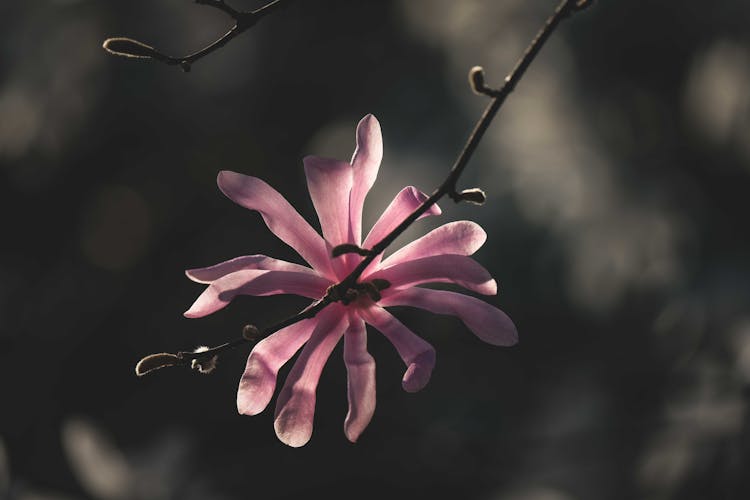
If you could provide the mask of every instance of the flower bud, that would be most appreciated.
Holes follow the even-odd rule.
[[[473,188],[464,190],[459,193],[459,199],[462,201],[466,201],[475,204],[480,205],[484,204],[486,200],[486,196],[483,190],[476,188]]]
[[[123,57],[134,58],[143,58],[147,59],[154,58],[159,59],[163,57],[156,49],[139,41],[125,37],[118,37],[105,40],[103,44],[104,49],[111,54]]]
[[[473,66],[469,72],[468,79],[469,77],[469,83],[471,87],[473,92],[478,95],[482,95],[486,93],[486,89],[484,75],[484,69],[480,66]]]
[[[143,376],[152,371],[165,367],[182,364],[182,359],[173,354],[165,353],[160,353],[154,354],[145,357],[138,362],[135,368],[135,372],[137,376]]]
[[[242,336],[245,340],[250,341],[256,340],[260,336],[261,332],[255,325],[248,324],[243,327]]]

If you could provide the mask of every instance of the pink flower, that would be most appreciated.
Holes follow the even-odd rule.
[[[347,371],[349,409],[343,428],[348,439],[355,442],[371,420],[376,405],[375,362],[367,350],[366,322],[385,335],[396,349],[407,367],[401,383],[406,391],[417,392],[427,384],[436,361],[434,347],[410,331],[384,308],[392,305],[414,306],[434,313],[458,316],[479,339],[494,345],[508,346],[517,343],[516,327],[505,313],[479,299],[458,293],[417,287],[426,283],[453,283],[483,295],[495,295],[498,287],[486,269],[469,257],[486,241],[486,234],[479,225],[466,220],[445,224],[381,260],[379,256],[360,277],[360,284],[378,279],[391,283],[378,302],[361,292],[347,306],[340,302],[331,304],[313,318],[301,321],[264,338],[252,350],[238,388],[237,404],[240,414],[255,415],[264,410],[274,394],[278,369],[303,348],[278,397],[275,412],[275,430],[280,440],[294,448],[306,444],[311,437],[317,385],[322,370],[336,344],[344,337],[344,359]],[[228,171],[219,172],[217,183],[224,194],[239,205],[258,212],[272,232],[299,253],[311,268],[261,255],[242,256],[213,266],[185,271],[190,280],[209,285],[185,314],[189,319],[205,316],[226,307],[237,294],[263,296],[279,294],[295,294],[317,300],[325,295],[329,286],[343,280],[363,258],[353,253],[331,258],[331,248],[346,242],[368,248],[377,243],[428,197],[413,187],[405,187],[390,204],[362,242],[361,225],[363,202],[376,177],[382,157],[382,140],[379,122],[370,114],[359,122],[356,134],[357,145],[351,162],[309,156],[303,159],[309,191],[322,228],[322,238],[279,193],[260,179]],[[440,214],[440,209],[434,204],[423,216]]]

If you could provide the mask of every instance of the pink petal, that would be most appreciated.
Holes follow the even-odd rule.
[[[462,255],[471,255],[483,245],[487,236],[484,230],[476,223],[469,221],[456,221],[441,226],[403,247],[384,260],[381,267],[388,267],[406,261],[437,255],[449,254]]]
[[[354,243],[361,244],[362,211],[365,198],[376,179],[383,154],[383,146],[380,125],[377,119],[373,115],[369,114],[358,123],[356,134],[357,145],[351,162],[353,170],[353,184],[350,201],[350,216],[352,232],[354,237]]]
[[[278,438],[287,445],[299,448],[308,442],[312,434],[317,385],[323,368],[332,351],[347,327],[345,308],[334,303],[318,314],[318,323],[289,374],[277,399],[274,425]]]
[[[248,358],[245,370],[240,380],[237,397],[237,406],[240,414],[251,415],[256,415],[264,410],[272,398],[275,388],[278,371],[301,347],[310,337],[319,319],[314,318],[298,322],[273,334],[256,344]]]
[[[346,366],[348,378],[347,390],[348,394],[349,408],[344,425],[344,431],[347,437],[351,442],[355,442],[370,422],[376,406],[375,360],[367,351],[367,338],[365,324],[357,315],[349,314],[349,327],[344,336],[344,359]]]
[[[428,383],[435,364],[435,351],[431,345],[413,333],[383,308],[377,305],[357,310],[363,319],[384,334],[396,349],[407,367],[402,380],[402,387],[408,392],[416,392],[422,389]]]
[[[192,281],[208,284],[226,275],[237,271],[250,269],[267,270],[290,271],[318,275],[312,269],[296,264],[276,259],[262,255],[249,255],[234,258],[209,267],[186,270],[185,273]]]
[[[260,179],[229,171],[223,171],[218,174],[217,181],[219,187],[226,196],[239,205],[252,210],[258,211],[271,231],[300,254],[315,270],[332,277],[332,272],[325,242],[291,205],[287,200],[274,189]]]
[[[363,247],[368,248],[380,241],[383,237],[396,227],[412,212],[423,202],[430,197],[413,186],[407,186],[400,191],[382,214],[378,220],[374,225],[365,239]],[[434,204],[420,218],[430,215],[439,215],[441,211],[438,205]]]
[[[439,255],[412,260],[396,264],[387,268],[378,270],[367,276],[368,280],[378,278],[388,280],[392,286],[384,291],[384,297],[397,289],[424,283],[437,283],[441,282],[454,283],[481,294],[492,295],[497,294],[497,284],[486,269],[470,257],[459,255]]]
[[[457,316],[480,339],[491,344],[501,346],[509,346],[518,343],[518,334],[515,326],[510,318],[502,311],[476,298],[461,294],[447,291],[435,290],[415,287],[395,292],[379,301],[380,306],[410,306],[424,309],[437,314],[443,314]]]
[[[280,294],[293,294],[311,298],[321,298],[330,284],[328,279],[305,272],[256,270],[252,269],[237,271],[224,276],[212,282],[184,315],[189,318],[199,318],[217,311],[227,306],[236,295],[266,296]]]
[[[351,242],[348,214],[349,214],[349,200],[352,187],[352,166],[348,163],[337,160],[308,156],[303,159],[309,192],[320,222],[324,238],[333,246],[343,243]]]

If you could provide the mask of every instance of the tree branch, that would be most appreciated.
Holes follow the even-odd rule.
[[[234,24],[230,30],[210,44],[194,53],[180,57],[168,56],[158,50],[139,41],[126,37],[107,38],[103,43],[103,48],[112,55],[123,57],[143,59],[152,59],[168,65],[179,65],[185,72],[189,72],[193,63],[224,46],[236,37],[256,24],[259,20],[295,0],[273,0],[261,7],[252,11],[238,11],[230,6],[223,0],[194,0],[197,4],[212,7],[223,12],[234,20]]]
[[[358,283],[359,278],[372,261],[386,249],[389,245],[434,204],[446,195],[456,202],[465,201],[480,203],[484,201],[484,193],[476,188],[456,192],[457,182],[488,128],[507,97],[514,89],[546,41],[562,20],[592,4],[594,0],[563,0],[542,27],[499,89],[491,89],[484,84],[483,71],[478,67],[472,68],[470,75],[470,82],[475,92],[492,97],[492,99],[475,126],[446,178],[433,194],[411,213],[396,227],[371,248],[360,252],[366,256],[350,274],[339,283],[328,288],[326,295],[295,315],[259,331],[249,326],[259,335],[251,337],[246,335],[233,341],[203,352],[181,352],[176,355],[164,354],[165,366],[177,365],[171,355],[184,360],[183,364],[190,364],[192,360],[206,360],[224,351],[272,334],[281,329],[303,320],[311,318],[330,304],[336,302],[346,303],[349,290],[369,289],[369,284]],[[341,256],[354,248],[339,248],[336,253]],[[374,288],[378,291],[377,284],[372,284]]]
[[[416,209],[400,224],[370,249],[370,253],[360,263],[337,287],[347,288],[352,286],[372,261],[425,212],[446,194],[457,202],[465,200],[468,192],[457,193],[456,188],[457,182],[495,116],[507,97],[511,93],[539,52],[546,41],[561,21],[574,12],[582,10],[592,4],[593,0],[563,0],[531,42],[511,73],[506,77],[504,85],[498,90],[490,92],[492,99],[474,128],[447,177],[434,193]]]

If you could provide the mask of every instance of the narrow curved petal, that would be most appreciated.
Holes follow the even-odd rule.
[[[256,344],[248,358],[245,370],[240,381],[237,396],[237,406],[239,414],[250,415],[256,415],[264,410],[272,398],[276,384],[278,371],[309,339],[318,321],[315,317],[291,325],[267,337]]]
[[[374,225],[365,239],[363,246],[369,248],[378,242],[386,235],[403,221],[412,212],[430,197],[412,186],[407,186],[400,191],[382,214],[378,220]],[[420,218],[430,215],[439,215],[441,211],[437,204],[433,204]]]
[[[229,171],[221,171],[217,178],[217,183],[221,191],[234,202],[246,208],[259,212],[266,224],[273,233],[300,254],[313,268],[326,275],[333,276],[324,240],[290,204],[284,197],[262,180],[249,176]]]
[[[493,306],[473,297],[454,292],[421,288],[416,287],[395,292],[379,301],[380,306],[409,306],[424,309],[433,313],[450,315],[458,317],[478,338],[488,343],[499,346],[510,346],[518,343],[518,334],[515,326],[507,314]]]
[[[349,200],[352,187],[352,168],[349,163],[337,160],[308,156],[303,159],[304,166],[309,192],[320,222],[324,238],[333,246],[344,243],[351,242],[349,222],[347,215],[349,211]]]
[[[425,283],[453,283],[481,294],[492,295],[497,294],[497,284],[486,269],[470,257],[459,255],[437,255],[404,262],[374,272],[367,277],[368,280],[378,278],[388,280],[392,286],[384,291],[384,296],[394,292],[398,289]]]
[[[353,183],[350,200],[350,221],[355,244],[361,244],[362,220],[362,215],[364,200],[376,179],[383,154],[383,145],[380,125],[377,119],[369,113],[359,122],[356,132],[356,148],[351,161],[353,172]]]
[[[322,277],[307,273],[288,271],[278,271],[256,270],[251,269],[234,272],[212,282],[184,315],[189,318],[200,318],[226,307],[236,295],[264,296],[282,294],[292,294],[316,299],[324,295],[330,281]]]
[[[349,327],[344,335],[344,359],[347,371],[347,389],[349,408],[344,425],[344,433],[351,442],[356,442],[360,435],[371,421],[376,405],[376,393],[375,362],[372,356],[367,352],[367,335],[364,321],[357,314],[349,314]]]
[[[437,255],[451,254],[460,255],[471,255],[483,245],[487,237],[485,231],[476,223],[469,221],[456,221],[441,226],[403,247],[383,261],[381,267],[387,267],[406,261]]]
[[[185,271],[188,278],[195,282],[208,284],[227,275],[238,271],[255,269],[258,270],[265,270],[288,271],[318,275],[315,271],[307,267],[262,255],[251,255],[237,257],[212,266],[202,268],[190,269]]]
[[[436,360],[434,348],[424,340],[413,333],[383,308],[377,305],[366,308],[358,309],[359,313],[363,319],[384,334],[394,346],[407,367],[402,380],[402,387],[408,392],[416,392],[424,388],[429,381]]]
[[[300,447],[308,442],[312,434],[317,385],[323,368],[332,351],[347,327],[345,308],[338,305],[330,305],[318,315],[319,321],[311,336],[289,374],[277,399],[274,424],[275,430],[279,439],[286,444],[293,447]]]

